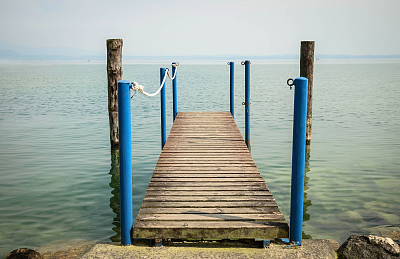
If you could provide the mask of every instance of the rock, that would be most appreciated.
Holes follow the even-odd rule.
[[[19,248],[12,251],[7,255],[5,259],[43,259],[43,257],[37,252],[31,249],[25,248]]]
[[[398,244],[394,242],[391,238],[386,238],[373,235],[352,235],[341,245],[337,252],[339,259],[343,258],[349,258],[353,259],[362,258],[389,258],[387,259],[396,258],[400,258],[400,248]]]

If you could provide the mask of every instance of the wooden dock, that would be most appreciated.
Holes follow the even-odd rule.
[[[275,201],[252,158],[250,153],[236,124],[229,112],[179,112],[158,161],[138,215],[134,225],[134,238],[159,239],[201,239],[206,240],[229,239],[263,239],[288,238],[288,226]]]

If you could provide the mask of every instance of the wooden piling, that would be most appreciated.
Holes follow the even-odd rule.
[[[312,96],[313,82],[314,60],[314,55],[315,41],[301,41],[300,62],[300,76],[308,78],[308,87],[307,110],[307,114],[306,137],[306,145],[310,145],[311,141],[312,116]]]
[[[110,137],[111,147],[117,147],[119,143],[118,115],[118,81],[122,79],[122,51],[123,39],[109,39],[106,41],[107,51],[107,66],[108,88],[108,107],[109,117]]]

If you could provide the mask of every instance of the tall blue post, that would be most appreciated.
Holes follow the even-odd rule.
[[[173,92],[173,121],[175,120],[177,113],[177,79],[176,75],[175,74],[176,72],[176,62],[173,62],[172,65],[172,76],[174,76],[175,75],[175,78],[172,80]]]
[[[250,151],[251,150],[250,139],[250,62],[251,61],[247,60],[244,62],[245,68],[245,103],[244,101],[245,109],[245,142]]]
[[[160,97],[161,99],[161,144],[162,150],[164,146],[166,141],[166,110],[165,91],[165,81],[164,84],[162,88]],[[160,68],[160,84],[162,83],[165,76],[166,70],[165,68]]]
[[[302,244],[302,234],[303,212],[304,184],[305,157],[306,133],[307,102],[308,84],[308,78],[300,77],[295,79],[293,83],[295,87],[294,108],[293,131],[292,167],[291,194],[290,221],[290,241],[296,242],[296,244]]]
[[[130,95],[130,90],[131,82],[124,80],[118,81],[118,106],[119,138],[120,178],[120,214],[121,236],[121,245],[131,245],[132,239],[133,218],[132,207],[132,168],[131,145],[131,115],[130,104],[131,100]]]
[[[234,117],[234,62],[229,62],[230,70],[230,111],[232,115],[233,119]]]

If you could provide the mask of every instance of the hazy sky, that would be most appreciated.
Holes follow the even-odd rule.
[[[203,0],[199,1],[185,0],[131,0],[127,1],[111,0],[0,0],[0,41],[33,47],[64,47],[79,48],[104,52],[106,38],[124,38],[124,55],[208,55],[223,54],[246,55],[273,55],[299,53],[300,40],[315,40],[317,54],[346,54],[361,55],[400,54],[400,0],[277,0],[271,1],[263,0]]]

